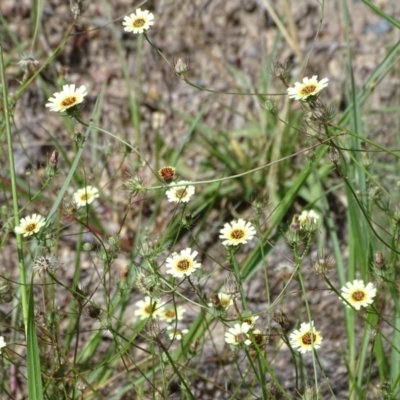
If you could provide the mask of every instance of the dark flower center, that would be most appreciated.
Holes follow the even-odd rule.
[[[61,102],[61,105],[66,108],[67,107],[69,107],[75,104],[77,100],[75,96],[70,96],[66,98]]]
[[[246,341],[248,337],[247,336],[245,333],[240,333],[235,336],[235,339],[237,343],[242,343]]]
[[[25,228],[26,231],[28,232],[32,232],[36,229],[37,225],[36,223],[32,223],[28,225]]]
[[[149,315],[151,315],[153,312],[156,306],[156,303],[151,303],[153,304],[148,304],[144,309],[145,312]]]
[[[302,341],[304,345],[312,345],[310,344],[314,343],[314,345],[317,338],[315,334],[312,334],[312,341],[311,338],[311,332],[308,332],[302,336]]]
[[[173,309],[169,309],[171,310],[167,310],[165,313],[165,316],[168,318],[175,318],[176,315],[174,310]]]
[[[310,84],[302,88],[301,93],[301,94],[306,95],[308,95],[314,93],[316,89],[316,85]]]
[[[187,271],[189,269],[190,265],[190,264],[189,260],[185,259],[181,259],[183,260],[179,260],[179,262],[177,262],[177,268],[181,271]]]
[[[245,236],[245,234],[243,230],[241,229],[234,229],[236,230],[232,230],[231,234],[231,238],[236,240],[241,239]]]
[[[356,301],[360,301],[364,300],[365,296],[365,293],[362,291],[357,291],[352,294],[352,299]]]
[[[145,25],[146,20],[142,18],[138,18],[133,22],[133,26],[136,28],[139,28]]]

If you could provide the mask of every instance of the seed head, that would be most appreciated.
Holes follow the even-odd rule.
[[[13,299],[13,292],[12,287],[8,284],[0,288],[0,304],[10,303]]]
[[[218,309],[222,306],[221,305],[220,299],[217,293],[213,293],[211,296],[211,303],[214,308]]]
[[[149,318],[146,324],[146,328],[147,332],[151,337],[155,338],[159,336],[160,332],[160,328],[158,320],[154,318]]]
[[[192,355],[195,355],[197,351],[199,343],[200,343],[198,339],[195,339],[190,345],[189,350]]]
[[[184,80],[186,80],[186,75],[189,70],[190,70],[188,61],[184,62],[181,58],[177,58],[179,59],[174,63],[174,68],[175,72],[177,75],[178,76]]]
[[[62,265],[54,255],[50,254],[51,255],[42,256],[36,259],[33,266],[33,270],[39,273],[40,274],[44,272],[48,272],[53,273]]]
[[[32,77],[34,73],[39,69],[40,63],[36,60],[33,57],[24,55],[18,63],[19,66],[24,73],[23,77],[23,81],[25,81]]]
[[[333,164],[337,164],[339,162],[340,158],[340,154],[338,150],[334,147],[330,146],[332,147],[329,147],[328,156],[330,160]]]
[[[288,321],[287,316],[282,310],[278,310],[274,312],[273,316],[273,320],[280,325],[283,330],[284,330],[284,327],[288,325]]]
[[[162,251],[163,251],[163,247],[159,241],[158,239],[148,240],[148,237],[145,237],[144,241],[140,244],[140,246],[138,250],[140,255],[147,260],[152,260],[159,256]]]
[[[126,281],[129,275],[129,271],[128,269],[124,269],[121,273],[120,275],[121,279],[122,280]]]
[[[85,252],[89,252],[93,250],[93,244],[89,242],[85,242],[82,247],[82,248]]]
[[[52,167],[56,167],[58,163],[59,153],[58,151],[54,150],[50,158],[49,159],[49,165],[54,166]]]
[[[127,189],[131,196],[133,196],[133,197],[146,190],[146,188],[143,184],[142,179],[136,176],[133,176],[130,178],[125,182],[123,184]]]
[[[292,219],[292,221],[290,225],[290,229],[291,231],[296,232],[300,230],[301,228],[300,220],[299,219],[299,215],[297,214],[295,214]]]
[[[225,282],[224,288],[224,292],[228,294],[233,296],[239,293],[239,288],[238,283],[234,274],[230,273],[227,278]]]
[[[383,268],[385,265],[385,259],[382,253],[382,251],[378,250],[375,254],[374,259],[374,263],[377,268]]]
[[[93,319],[97,319],[101,314],[102,312],[101,307],[94,303],[90,303],[86,310],[88,316]]]
[[[280,60],[276,60],[273,64],[271,70],[272,74],[277,78],[280,79],[285,86],[288,87],[286,81],[289,75],[290,70],[291,66],[288,59],[283,62]]]
[[[313,267],[317,274],[321,276],[326,276],[326,275],[335,265],[335,261],[333,257],[321,257],[314,263]]]

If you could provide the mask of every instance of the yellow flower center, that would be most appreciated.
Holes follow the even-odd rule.
[[[81,201],[83,201],[87,202],[89,197],[89,195],[85,193],[86,194],[82,194],[81,197]]]
[[[245,232],[241,229],[235,229],[233,230],[232,230],[230,235],[232,239],[237,240],[241,239],[245,236]]]
[[[311,338],[311,332],[306,332],[302,337],[302,343],[305,345],[312,345],[310,344],[314,343],[314,345],[317,338],[315,334],[312,334],[312,341]]]
[[[174,319],[176,316],[175,311],[172,309],[170,309],[165,312],[165,317]]]
[[[365,293],[362,291],[356,291],[352,294],[352,298],[353,300],[358,302],[364,300],[365,296]]]
[[[235,336],[235,341],[238,343],[242,343],[246,341],[248,337],[247,336],[245,333],[239,333],[239,334]]]
[[[153,311],[154,305],[147,305],[144,309],[145,313],[148,313],[146,314],[151,315]]]
[[[146,21],[146,20],[142,18],[138,18],[133,21],[133,26],[136,28],[140,28],[145,25]]]
[[[77,100],[75,96],[69,96],[62,100],[61,105],[62,107],[66,108],[71,106],[75,104]]]
[[[187,190],[185,189],[176,189],[176,196],[177,198],[182,199],[186,197],[187,195]]]
[[[37,224],[35,223],[31,223],[25,227],[25,230],[28,232],[34,232],[37,226]]]
[[[310,85],[304,86],[301,90],[301,94],[305,95],[309,95],[315,92],[316,88],[317,88],[316,85],[312,84],[308,84]]]
[[[185,259],[182,259],[177,262],[176,267],[181,271],[187,271],[189,268],[191,264],[189,260]]]

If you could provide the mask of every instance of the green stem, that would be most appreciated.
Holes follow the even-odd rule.
[[[238,263],[237,264],[237,260],[235,256],[235,252],[229,248],[228,250],[229,254],[229,258],[231,263],[233,266],[234,273],[237,283],[239,286],[240,293],[242,302],[242,306],[245,312],[246,311],[248,310],[246,299],[243,288],[241,276]]]
[[[298,264],[298,278],[301,288],[302,292],[304,295],[304,300],[307,312],[308,318],[310,323],[310,325],[312,320],[310,307],[306,296],[307,291],[305,286],[303,276],[301,271],[300,264]],[[318,380],[315,350],[313,349],[312,353],[312,357],[314,376],[314,380],[315,388],[318,388]],[[310,335],[311,340],[311,344],[313,344],[313,335]],[[313,332],[316,329],[314,325],[312,328]],[[304,252],[302,257],[306,256]]]
[[[13,152],[13,144],[11,132],[7,87],[4,66],[4,62],[2,46],[0,44],[0,71],[2,86],[3,106],[7,140],[7,146],[9,159],[11,186],[13,204],[14,220],[15,226],[20,225],[17,189],[15,168]],[[21,234],[16,234],[18,256],[19,278],[21,294],[22,310],[25,333],[27,337],[28,306],[28,302],[26,284],[26,271],[23,253],[23,242]]]

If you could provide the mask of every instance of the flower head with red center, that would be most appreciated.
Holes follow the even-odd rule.
[[[187,249],[182,250],[179,254],[175,252],[171,256],[167,258],[166,262],[167,270],[166,272],[177,278],[182,278],[190,275],[197,269],[201,267],[201,264],[196,262],[195,259],[198,254],[198,251],[193,251],[189,248],[185,248]]]
[[[341,290],[342,297],[353,307],[357,310],[360,310],[361,307],[366,307],[374,302],[372,301],[376,295],[376,289],[371,282],[365,285],[363,281],[357,279],[352,282],[348,282]],[[351,307],[346,303],[345,303],[347,307]]]
[[[328,86],[328,78],[324,78],[319,82],[316,75],[311,78],[304,77],[302,83],[296,82],[293,87],[288,88],[287,91],[290,98],[297,100],[306,100],[309,96],[314,96],[318,93],[324,88]]]
[[[225,333],[225,339],[226,343],[236,346],[243,344],[247,346],[248,346],[252,343],[248,334],[251,328],[250,324],[244,323],[237,323]]]
[[[51,111],[58,112],[63,112],[83,102],[84,97],[87,95],[87,91],[86,86],[82,85],[77,89],[75,89],[75,84],[70,85],[66,84],[61,92],[54,93],[52,97],[48,99],[48,103],[46,105]]]
[[[223,240],[222,244],[228,246],[236,246],[240,244],[244,244],[253,239],[256,233],[254,226],[249,222],[244,221],[243,219],[239,219],[239,220],[224,224],[224,228],[220,230],[220,234],[219,238]]]
[[[139,7],[135,13],[130,14],[129,16],[125,16],[122,23],[126,32],[131,32],[135,34],[140,34],[144,33],[144,31],[149,29],[154,23],[154,15],[147,10],[142,11]]]
[[[14,231],[18,234],[22,234],[25,237],[30,236],[39,232],[41,228],[45,225],[45,221],[46,222],[44,217],[38,214],[34,214],[31,216],[25,217],[20,220],[20,225],[16,227],[15,227]]]
[[[187,203],[193,195],[195,192],[195,186],[191,185],[190,186],[190,182],[182,181],[178,181],[177,185],[173,185],[166,193],[169,202],[183,203]]]
[[[303,354],[309,351],[312,351],[313,348],[317,349],[321,346],[322,338],[320,332],[315,330],[313,321],[302,323],[301,322],[300,329],[296,330],[290,334],[289,338],[291,346],[296,350]]]

